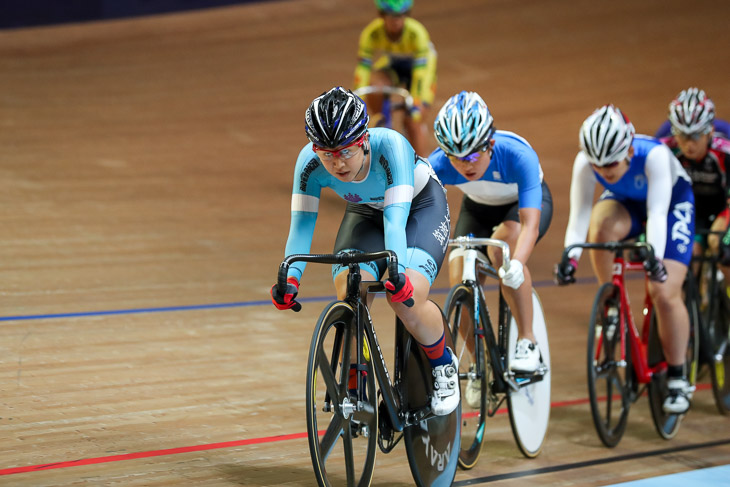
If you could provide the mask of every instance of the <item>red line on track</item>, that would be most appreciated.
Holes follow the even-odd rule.
[[[248,439],[184,447],[124,454],[75,460],[29,466],[8,468],[0,470],[0,476],[31,472],[105,463],[177,454],[211,450],[285,441],[306,438],[307,432]],[[589,398],[551,402],[551,408],[574,406],[589,403]],[[708,384],[697,384],[697,390],[707,389],[712,387]],[[506,408],[499,409],[496,414],[503,414],[507,412]]]

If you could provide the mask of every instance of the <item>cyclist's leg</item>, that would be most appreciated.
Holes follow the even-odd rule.
[[[454,237],[472,235],[479,238],[491,237],[494,228],[502,222],[511,205],[495,206],[490,206],[477,203],[470,199],[465,195],[462,200],[461,209],[454,231]],[[463,249],[455,248],[450,251],[448,264],[449,268],[449,279],[451,287],[461,282],[463,269]],[[474,352],[473,334],[465,328],[460,328],[460,333],[469,351]]]
[[[517,290],[501,284],[501,289],[518,327],[518,339],[526,338],[534,343],[535,339],[532,329],[532,284],[531,273],[525,264],[523,268],[525,280]],[[505,241],[513,252],[521,230],[521,224],[517,221],[508,220],[501,223],[492,235],[493,238]],[[501,250],[495,247],[489,247],[489,257],[495,268],[502,266],[502,256]]]
[[[406,116],[404,121],[408,139],[410,140],[417,154],[425,157],[429,154],[428,145],[428,128],[426,124],[429,108],[433,103],[435,97],[436,81],[436,72],[437,56],[432,44],[424,65],[422,60],[417,63],[413,61],[403,67],[406,73],[399,71],[400,82],[408,87],[414,99],[414,109]]]
[[[683,365],[685,361],[687,345],[689,334],[689,316],[682,295],[682,287],[688,267],[683,263],[665,258],[664,262],[668,276],[666,281],[662,283],[649,281],[649,290],[657,315],[658,326],[665,358],[669,365]]]
[[[532,281],[527,262],[523,262],[523,268],[525,280],[522,286],[516,290],[502,284],[502,291],[518,326],[519,334],[518,340],[522,338],[529,338],[534,344],[535,340],[532,330],[533,315],[532,302]],[[508,243],[513,257],[522,231],[521,217],[518,203],[514,203],[508,210],[492,235],[496,239],[502,240]],[[543,194],[540,217],[535,245],[546,233],[551,223],[553,211],[552,198],[547,184],[543,182],[542,186]],[[490,259],[495,267],[501,266],[502,262],[501,252],[498,248],[490,247],[489,252]],[[521,245],[529,245],[529,242],[520,242]]]
[[[695,228],[693,193],[689,184],[683,184],[678,182],[674,189],[666,223],[667,230],[666,245],[663,261],[667,271],[668,278],[664,283],[649,282],[649,290],[656,313],[658,331],[668,369],[667,374],[669,392],[670,396],[664,404],[665,412],[680,413],[687,410],[691,393],[690,385],[687,381],[685,366],[688,356],[688,345],[690,341],[690,319],[683,295],[682,289],[691,259],[692,247],[692,238]]]
[[[390,100],[388,96],[382,93],[372,93],[367,95],[365,100],[370,116],[370,124],[374,127],[386,127],[390,128],[392,123],[391,116]],[[390,87],[397,85],[397,76],[390,66],[391,61],[388,55],[379,58],[374,64],[370,82],[372,86],[381,87]]]
[[[629,210],[625,201],[620,201],[611,194],[604,193],[593,208],[589,228],[588,242],[601,243],[611,241],[620,241],[640,231],[640,221]],[[600,284],[611,282],[613,257],[612,252],[603,250],[594,250],[589,252],[594,271]]]

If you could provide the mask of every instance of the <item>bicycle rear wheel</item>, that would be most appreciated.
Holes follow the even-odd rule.
[[[355,313],[351,306],[343,302],[333,302],[322,312],[314,331],[308,359],[306,392],[308,441],[315,475],[320,486],[341,485],[364,487],[370,485],[374,468],[377,442],[378,413],[375,380],[367,340],[363,337],[365,361],[365,371],[358,373],[365,385],[366,399],[360,403],[347,391],[351,363],[357,363],[356,337],[357,329]]]
[[[412,475],[417,486],[449,487],[453,482],[458,465],[458,457],[460,449],[460,428],[461,404],[451,414],[443,416],[433,416],[415,425],[406,427],[404,431],[405,447]],[[433,385],[432,369],[425,353],[415,339],[408,335],[404,349],[404,369],[404,410],[409,411],[418,410],[429,404]],[[446,344],[453,349],[453,344],[444,318],[444,329]]]
[[[551,390],[550,351],[544,314],[537,292],[533,289],[532,295],[533,307],[533,331],[539,347],[543,363],[548,368],[541,380],[522,387],[517,391],[509,390],[507,396],[509,416],[515,441],[523,455],[529,458],[534,458],[540,453],[547,433],[551,406]],[[507,367],[514,356],[518,334],[517,322],[511,317],[508,335],[508,354]],[[521,382],[518,375],[517,382]]]
[[[598,291],[592,309],[589,327],[587,352],[587,375],[592,418],[599,437],[608,448],[616,446],[624,434],[631,402],[628,384],[630,380],[630,357],[627,349],[624,355],[626,359],[623,363],[622,352],[619,297],[617,289],[610,283],[605,283]]]
[[[664,371],[653,375],[648,387],[649,402],[653,421],[657,432],[663,439],[670,439],[676,436],[684,414],[674,414],[663,412],[663,402],[668,395],[667,378],[667,373]],[[696,382],[699,353],[699,338],[698,334],[699,318],[699,305],[696,301],[698,295],[689,287],[695,282],[689,277],[684,284],[685,302],[688,310],[690,331],[685,363],[685,367],[690,385],[694,386]],[[649,343],[647,349],[648,363],[651,368],[664,359],[661,342],[659,338],[656,314],[652,315]]]
[[[458,458],[459,466],[464,469],[472,469],[480,457],[484,435],[488,404],[487,398],[491,368],[483,333],[475,336],[474,329],[474,295],[471,287],[460,284],[451,289],[446,301],[447,318],[451,328],[451,335],[454,345],[453,349],[459,360],[459,375],[462,410],[461,421],[461,447]]]
[[[714,305],[708,320],[708,327],[709,345],[712,351],[711,355],[710,368],[713,392],[717,408],[719,412],[726,415],[730,414],[730,299],[727,294],[724,280],[716,283],[716,294],[713,298]]]

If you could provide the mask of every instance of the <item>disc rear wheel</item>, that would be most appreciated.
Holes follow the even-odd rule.
[[[518,391],[509,390],[507,398],[508,402],[508,408],[513,435],[520,451],[528,458],[535,458],[540,452],[547,434],[551,404],[551,392],[550,351],[545,320],[541,304],[537,293],[533,290],[532,296],[533,304],[533,332],[539,348],[543,365],[541,378],[535,377],[530,377],[526,374],[515,376],[518,383],[524,381],[527,385],[522,385]],[[512,317],[508,334],[508,367],[510,361],[514,356],[518,334],[517,322]]]

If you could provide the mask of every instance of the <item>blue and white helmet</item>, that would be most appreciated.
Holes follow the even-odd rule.
[[[580,130],[580,146],[590,161],[597,166],[602,166],[626,159],[635,134],[634,126],[620,110],[612,105],[605,105],[592,113],[584,122]]]
[[[491,138],[495,130],[493,117],[483,99],[475,92],[462,91],[448,99],[438,113],[434,123],[434,134],[439,146],[443,149],[446,154],[458,157],[464,157],[475,152],[483,147]]]

